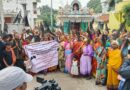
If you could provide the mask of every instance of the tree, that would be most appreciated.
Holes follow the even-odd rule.
[[[37,17],[41,19],[48,24],[50,27],[51,23],[51,8],[49,6],[45,5],[45,6],[40,7],[41,15],[40,15]],[[56,16],[58,11],[53,9],[53,26],[55,26],[56,20]]]
[[[122,1],[123,0],[115,0],[116,3],[118,3]]]
[[[123,10],[122,11],[124,14],[124,18],[126,22],[127,25],[130,26],[130,2],[128,5],[124,6]]]
[[[100,0],[90,0],[87,5],[89,9],[90,8],[93,9],[95,13],[101,13],[102,12],[102,8],[101,5]]]
[[[116,3],[118,3],[122,1],[123,0],[109,0],[109,11],[116,9],[115,8]]]

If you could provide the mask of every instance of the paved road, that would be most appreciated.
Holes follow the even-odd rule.
[[[43,77],[48,80],[53,79],[54,79],[58,82],[62,89],[63,90],[106,90],[106,87],[100,86],[96,86],[95,84],[95,80],[94,79],[90,80],[86,80],[85,78],[75,78],[67,74],[62,73],[58,72],[52,72],[54,73],[50,73],[45,76],[43,75],[39,75],[37,76]],[[34,90],[34,87],[36,87],[40,85],[37,83],[35,77],[33,81],[34,82],[29,83],[28,85],[28,89],[26,90]]]

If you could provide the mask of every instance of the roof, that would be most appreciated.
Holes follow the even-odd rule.
[[[109,21],[109,14],[102,14],[101,16],[97,17],[97,19],[98,21],[107,22]]]

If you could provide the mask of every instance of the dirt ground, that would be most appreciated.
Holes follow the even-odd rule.
[[[94,79],[88,80],[87,80],[84,78],[78,77],[77,79],[75,76],[75,78],[67,74],[62,73],[58,72],[52,72],[54,73],[49,73],[46,75],[38,75],[39,77],[43,77],[47,80],[55,79],[61,88],[61,90],[106,90],[106,87],[100,86],[96,86],[95,84],[95,80]],[[36,78],[34,78],[34,80],[30,83],[28,85],[28,89],[26,90],[34,90],[34,87],[39,87],[37,86],[41,85],[36,82]]]

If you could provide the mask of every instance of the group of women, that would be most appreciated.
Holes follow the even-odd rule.
[[[61,32],[56,32],[55,35],[57,37],[52,37],[51,34],[47,34],[42,37],[38,31],[33,32],[35,33],[30,33],[29,31],[23,32],[22,36],[19,40],[21,41],[22,39],[22,43],[19,45],[26,45],[32,42],[46,41],[53,40],[57,40],[59,43],[59,47],[58,51],[59,55],[59,68],[61,72],[67,73],[75,77],[76,76],[82,76],[87,78],[87,80],[92,79],[90,78],[95,77],[96,81],[95,82],[96,85],[107,85],[107,89],[110,90],[118,90],[118,86],[123,85],[118,83],[120,83],[120,80],[124,80],[120,74],[124,73],[123,69],[120,70],[121,66],[127,58],[128,52],[130,49],[130,33],[125,30],[121,31],[119,36],[118,31],[112,31],[110,34],[108,31],[104,31],[96,30],[98,31],[89,32],[91,31],[84,32],[80,32],[80,34],[78,34],[74,32],[71,34],[69,34],[67,35]],[[43,71],[51,71],[56,69],[58,67],[55,66]],[[18,44],[17,47],[20,47]],[[125,66],[127,65],[122,65]]]
[[[85,32],[83,33],[81,32],[79,37],[75,34],[65,35],[61,33],[60,37],[59,38],[60,43],[59,52],[59,67],[61,71],[72,75],[75,76],[83,76],[87,78],[88,80],[92,78],[94,76],[96,80],[95,84],[98,85],[107,85],[107,89],[110,90],[118,90],[119,82],[120,82],[118,78],[120,68],[123,63],[124,58],[126,58],[128,53],[129,39],[129,33],[126,31],[125,30],[121,32],[122,33],[118,36],[116,35],[117,31],[113,31],[110,35],[108,31],[105,31],[101,33],[100,30],[98,30],[93,33],[89,33]]]

